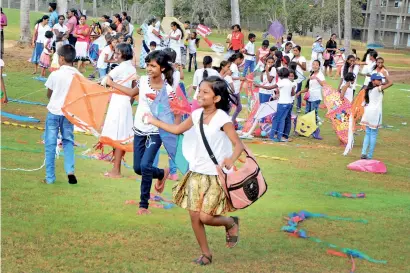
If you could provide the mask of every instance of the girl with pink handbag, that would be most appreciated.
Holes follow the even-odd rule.
[[[226,182],[224,178],[220,179],[219,174],[223,175],[222,170],[231,169],[245,148],[236,133],[232,120],[226,112],[230,106],[231,98],[227,84],[221,77],[212,76],[204,79],[199,85],[198,101],[200,108],[192,112],[191,116],[180,124],[167,124],[149,116],[147,122],[173,134],[184,134],[183,154],[189,163],[189,170],[181,181],[175,184],[173,188],[173,200],[175,204],[189,211],[192,226],[202,253],[202,255],[193,262],[199,265],[208,265],[212,263],[212,254],[207,241],[205,230],[205,225],[225,227],[226,237],[226,247],[233,248],[239,242],[239,218],[222,216],[223,214],[236,210],[226,192]],[[213,159],[209,154],[204,142],[203,134],[207,140],[208,147],[212,150]],[[247,185],[254,200],[253,186],[250,181]],[[221,163],[215,166],[214,160]]]

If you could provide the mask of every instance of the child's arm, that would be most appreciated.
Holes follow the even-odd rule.
[[[392,86],[393,84],[393,83],[389,78],[388,76],[384,77],[386,78],[386,83],[382,85],[381,86],[381,91],[386,89]]]
[[[259,62],[260,58],[260,52],[261,51],[257,50],[256,57],[256,62]]]
[[[295,96],[295,87],[294,86],[292,87],[291,96]]]
[[[108,85],[114,88],[131,97],[134,97],[139,94],[139,88],[140,87],[136,86],[133,88],[129,88],[119,84],[115,83],[109,75],[107,77],[107,85]]]
[[[53,91],[53,89],[52,91],[49,87],[47,93],[47,98],[50,99],[52,95]]]
[[[161,121],[155,118],[151,115],[147,115],[148,120],[148,124],[149,123],[155,126],[173,134],[178,135],[183,133],[189,130],[193,125],[192,117],[190,116],[185,120],[181,123],[177,124],[169,124]]]
[[[343,82],[343,80],[341,77],[337,90],[340,90],[341,86]]]
[[[303,63],[298,62],[297,65],[298,65],[303,69],[301,70],[306,71],[306,62],[301,62]]]
[[[266,90],[270,90],[278,88],[277,84],[275,84],[271,86],[265,86],[257,84],[255,84],[255,87],[260,87]]]
[[[341,93],[340,97],[343,99],[347,90],[351,85],[351,82],[347,82],[341,89]]]
[[[236,161],[244,150],[244,146],[236,132],[233,123],[229,122],[230,123],[226,123],[223,127],[223,130],[229,138],[232,143],[234,146],[234,151],[231,157],[229,158],[225,158],[221,165],[222,168],[231,169]]]
[[[294,95],[297,96],[298,96],[302,94],[303,93],[304,93],[308,92],[308,88],[303,88],[305,89],[301,90]]]

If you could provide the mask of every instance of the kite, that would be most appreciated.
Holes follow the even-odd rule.
[[[6,112],[0,110],[0,116],[10,119],[22,122],[30,122],[39,123],[40,121],[40,120],[33,118],[35,117],[27,116],[23,116],[10,113]]]
[[[329,192],[331,193],[326,193],[326,195],[339,198],[364,198],[366,197],[365,193],[357,193],[359,194],[351,193],[345,193],[333,192]]]
[[[352,109],[351,103],[347,100],[341,99],[339,92],[328,85],[324,85],[322,90],[323,94],[324,103],[328,110],[326,117],[329,118],[332,123],[332,126],[336,133],[341,143],[342,142],[345,146],[348,142],[349,118],[351,113],[351,107]]]
[[[285,32],[285,29],[283,25],[277,20],[274,20],[269,27],[268,32],[268,34],[272,35],[276,40],[279,40]]]
[[[224,53],[225,49],[224,45],[218,44],[216,44],[209,40],[206,36],[212,33],[211,29],[208,27],[204,25],[199,24],[196,29],[196,32],[204,38],[204,40],[213,51],[217,53]]]
[[[354,132],[356,129],[356,125],[358,120],[361,119],[364,113],[365,94],[365,90],[363,89],[362,89],[353,101],[351,109],[351,114],[349,118],[348,139],[343,155],[347,155],[352,149],[354,144]]]
[[[315,132],[318,127],[316,123],[316,115],[315,110],[312,111],[302,116],[297,118],[296,128],[295,130],[298,134],[303,136],[308,137],[314,132]]]

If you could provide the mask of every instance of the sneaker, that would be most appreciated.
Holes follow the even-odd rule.
[[[367,156],[368,155],[362,154],[361,157],[361,159],[368,159]]]
[[[68,183],[71,184],[77,184],[77,180],[75,175],[74,174],[70,174],[69,176],[68,174]]]
[[[174,173],[176,174],[170,174],[168,177],[168,179],[174,181],[178,181],[179,179],[178,174]]]

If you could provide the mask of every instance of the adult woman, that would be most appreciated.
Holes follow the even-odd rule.
[[[69,35],[68,40],[70,45],[75,46],[77,39],[78,38],[74,37],[74,30],[78,23],[77,14],[77,13],[75,9],[72,9],[67,12],[68,23],[67,21],[66,25],[68,30]]]
[[[149,41],[148,40],[147,47],[151,42],[155,42],[157,46],[156,49],[159,50],[162,48],[159,46],[161,42],[161,37],[159,27],[156,26],[157,20],[154,16],[148,23],[148,28],[147,33]]]
[[[123,26],[122,23],[122,19],[120,15],[118,14],[114,14],[112,18],[113,23],[117,26],[117,30],[116,31],[117,33],[121,33],[122,31]]]
[[[312,46],[311,62],[315,61],[313,60],[318,60],[321,65],[321,69],[322,68],[323,62],[323,53],[325,50],[325,49],[322,44],[322,38],[321,36],[317,36],[315,41]]]
[[[180,64],[181,64],[181,42],[184,37],[184,34],[181,27],[178,23],[174,22],[171,22],[171,31],[169,34],[170,44],[169,42],[169,47],[172,49],[176,52],[176,58],[175,63]]]
[[[240,25],[237,24],[233,26],[233,28],[231,42],[231,49],[236,53],[237,53],[242,49],[244,48],[244,36],[242,32],[241,33],[241,29]]]
[[[44,48],[45,32],[51,30],[51,29],[48,24],[49,20],[49,16],[45,14],[42,18],[37,21],[36,22],[34,30],[34,33],[32,41],[32,46],[34,49],[32,54],[31,61],[35,66],[35,70],[34,70],[33,74],[37,74],[38,66],[41,54]]]
[[[85,66],[84,62],[88,60],[88,48],[90,40],[90,28],[86,23],[86,15],[81,15],[79,23],[80,24],[75,27],[73,36],[77,38],[77,41],[75,45],[76,53],[76,59],[78,62],[78,69],[81,73],[85,72]]]
[[[2,8],[0,8],[0,17],[1,15],[0,21],[1,21],[0,25],[1,45],[1,52],[0,59],[3,59],[4,49],[4,37],[3,28],[7,26],[7,17],[3,12]]]
[[[59,15],[58,18],[58,23],[56,23],[53,27],[53,31],[55,36],[56,46],[56,51],[63,45],[68,44],[68,40],[69,34],[68,29],[66,25],[64,25],[64,21],[65,19],[64,15]]]
[[[301,55],[301,47],[297,44],[293,49],[294,56],[291,60],[291,61],[296,63],[297,65],[296,70],[297,78],[295,81],[297,84],[296,92],[298,92],[303,89],[302,88],[304,78],[305,78],[303,74],[306,69],[306,59],[305,57]],[[301,112],[302,100],[301,96],[300,95],[296,97],[297,114]]]
[[[149,42],[148,28],[150,24],[151,26],[152,20],[155,20],[155,17],[151,17],[147,19],[146,19],[137,31],[138,34],[143,36],[142,42],[141,51],[139,59],[139,64],[140,68],[145,68],[146,66],[145,62],[145,58],[148,54],[150,51],[149,46],[150,40]],[[136,57],[135,53],[134,55],[134,59]]]
[[[326,44],[326,49],[329,54],[330,54],[330,58],[329,59],[324,61],[324,66],[325,72],[324,70],[325,76],[327,76],[327,69],[329,69],[329,74],[331,78],[332,74],[332,69],[333,57],[336,52],[337,46],[336,37],[337,37],[335,33],[333,33],[330,38],[328,42]]]

